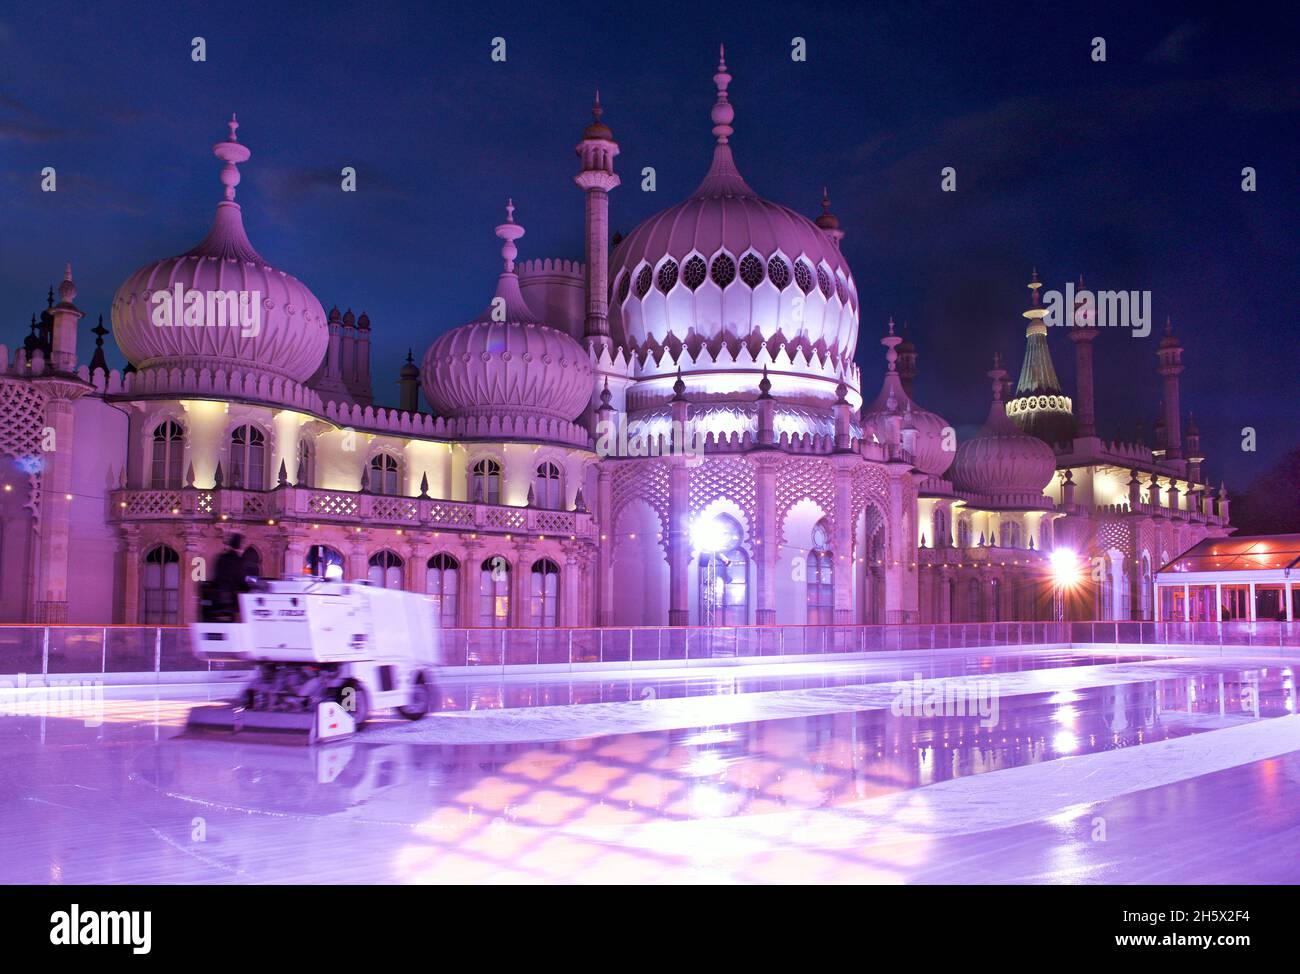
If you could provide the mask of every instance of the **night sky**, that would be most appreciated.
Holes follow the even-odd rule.
[[[526,229],[519,257],[582,257],[582,201],[574,152],[597,86],[621,152],[610,220],[622,232],[694,190],[711,158],[710,110],[718,42],[726,42],[736,116],[733,145],[742,174],[759,193],[814,217],[827,183],[863,304],[859,351],[867,400],[878,390],[885,320],[909,321],[920,355],[919,400],[968,434],[986,415],[989,363],[994,350],[1018,373],[1028,272],[1035,265],[1048,288],[1084,275],[1090,287],[1151,291],[1157,326],[1145,341],[1113,328],[1097,340],[1098,425],[1103,435],[1130,434],[1139,416],[1152,434],[1159,396],[1154,350],[1168,314],[1185,346],[1182,404],[1196,413],[1211,476],[1239,489],[1297,443],[1297,159],[1299,155],[1296,20],[1246,7],[1123,3],[991,5],[607,4],[466,5],[293,3],[29,4],[0,13],[1,342],[16,346],[67,259],[73,262],[87,329],[136,266],[187,250],[204,236],[222,189],[211,149],[234,110],[251,153],[238,194],[251,240],[265,259],[307,282],[324,305],[370,312],[376,400],[393,404],[400,361],[487,305],[500,264],[493,231],[509,194]],[[1066,392],[1074,394],[1072,345],[1055,329],[1049,339]],[[341,193],[339,169],[357,167],[359,192]],[[41,167],[57,168],[58,192],[39,192]],[[939,192],[942,167],[957,168],[957,193]],[[641,167],[656,167],[658,192],[639,190]],[[1258,453],[1241,452],[1241,427],[1258,430]],[[207,39],[207,63],[190,61],[191,37]],[[808,61],[791,61],[791,37],[807,38]],[[1258,170],[1258,192],[1241,191],[1242,167]],[[492,37],[507,39],[507,62],[489,59]],[[1107,62],[1090,60],[1092,37],[1106,38]],[[83,331],[80,357],[89,359],[93,338]]]

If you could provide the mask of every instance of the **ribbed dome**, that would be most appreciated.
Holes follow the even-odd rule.
[[[422,385],[429,402],[439,414],[450,417],[540,415],[569,422],[577,418],[588,405],[594,383],[589,355],[572,337],[539,321],[522,297],[513,264],[517,251],[513,241],[524,234],[523,228],[512,221],[513,205],[507,207],[508,222],[497,227],[497,235],[504,240],[505,271],[500,275],[493,303],[474,320],[441,336],[426,350],[421,370]]]
[[[135,271],[117,290],[111,312],[114,338],[128,360],[139,369],[170,368],[263,372],[303,382],[317,370],[329,342],[325,313],[319,301],[300,280],[269,265],[253,248],[244,230],[240,206],[233,200],[240,177],[235,164],[249,159],[250,153],[236,138],[237,123],[232,120],[229,140],[214,145],[214,153],[226,163],[222,175],[226,199],[219,203],[213,225],[203,241],[183,255],[156,261]],[[178,284],[184,296],[196,291],[203,299],[202,323],[185,317],[186,304],[175,307],[171,326],[159,326],[154,320],[162,306],[153,299],[160,291],[175,296]],[[246,328],[238,325],[239,300],[226,304],[226,325],[209,322],[209,316],[221,305],[220,294],[247,295],[245,307],[255,313],[254,324]]]
[[[917,405],[904,391],[897,368],[898,349],[905,340],[894,334],[891,320],[889,334],[881,341],[886,347],[887,370],[880,392],[874,401],[862,409],[862,423],[864,430],[883,431],[895,424],[901,431],[910,422],[916,431],[913,453],[916,467],[929,476],[942,476],[953,463],[955,452],[946,446],[951,442],[949,425],[944,418]]]
[[[647,219],[623,240],[611,258],[611,321],[615,337],[634,348],[683,345],[693,352],[701,345],[721,339],[756,344],[785,342],[792,355],[798,348],[833,358],[838,363],[851,364],[856,343],[858,298],[850,270],[831,234],[797,212],[761,197],[740,177],[729,144],[734,113],[725,90],[731,79],[723,63],[714,78],[719,96],[713,110],[716,145],[711,167],[699,188],[687,199]]]
[[[1006,372],[997,367],[988,374],[994,380],[993,397],[988,418],[977,434],[957,449],[952,479],[958,489],[995,497],[1016,494],[1039,494],[1050,481],[1055,470],[1055,455],[1052,449],[1040,439],[1022,432],[1007,416],[1002,396]]]

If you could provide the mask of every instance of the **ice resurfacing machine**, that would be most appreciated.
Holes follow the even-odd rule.
[[[220,706],[198,706],[190,711],[187,733],[237,733],[314,743],[353,734],[375,710],[394,708],[405,718],[418,721],[436,707],[437,628],[433,625],[432,603],[422,595],[361,584],[307,578],[263,581],[255,591],[239,594],[240,622],[200,622],[190,626],[196,655],[203,659],[254,662],[256,672],[234,701]]]

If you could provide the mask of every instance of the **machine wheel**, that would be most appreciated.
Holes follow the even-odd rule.
[[[358,729],[369,718],[369,704],[368,695],[360,683],[355,680],[347,680],[339,689],[337,696],[337,701],[344,710],[350,713]],[[346,702],[348,690],[352,691],[351,697],[352,707],[348,707]]]
[[[432,711],[434,699],[434,688],[432,683],[422,671],[417,675],[413,689],[413,699],[410,705],[397,707],[398,711],[404,718],[412,721],[419,720]]]

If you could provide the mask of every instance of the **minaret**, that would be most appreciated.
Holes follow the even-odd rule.
[[[838,250],[845,233],[841,228],[837,217],[830,212],[830,203],[827,188],[823,186],[822,213],[816,218],[815,223],[831,240]]]
[[[419,412],[420,371],[413,361],[412,349],[408,348],[408,356],[399,373],[399,410],[412,413]]]
[[[1050,444],[1073,440],[1075,424],[1069,399],[1063,395],[1051,358],[1047,340],[1046,309],[1042,307],[1039,292],[1041,285],[1035,270],[1028,286],[1032,294],[1030,307],[1021,315],[1029,321],[1026,330],[1026,351],[1015,395],[1006,405],[1007,414],[1021,430]]]
[[[91,385],[76,376],[76,323],[84,315],[73,303],[77,293],[69,263],[58,289],[59,303],[51,306],[51,349],[46,371],[32,379],[44,399],[44,424],[59,448],[48,451],[43,457],[39,512],[41,526],[35,585],[35,621],[50,624],[66,623],[67,619],[68,568],[71,556],[71,508],[76,496],[72,493],[74,476],[74,402],[92,390]]]
[[[1194,418],[1194,414],[1189,413],[1186,438],[1188,470],[1188,479],[1193,483],[1199,483],[1201,478],[1201,466],[1205,459],[1201,451],[1200,433]]]
[[[77,321],[85,315],[72,303],[77,293],[73,279],[70,262],[65,269],[65,276],[58,289],[59,303],[50,309],[52,318],[50,359],[48,365],[53,371],[70,374],[76,370]]]
[[[345,313],[342,320],[340,366],[340,379],[350,395],[355,381],[356,347],[356,318],[350,307]]]
[[[1165,460],[1179,460],[1182,456],[1182,443],[1180,423],[1179,376],[1184,370],[1181,360],[1182,347],[1178,339],[1173,336],[1171,323],[1167,317],[1165,335],[1160,342],[1157,352],[1158,363],[1157,372],[1163,379],[1163,404],[1166,447]]]
[[[1092,342],[1097,338],[1098,330],[1089,312],[1080,299],[1076,304],[1073,326],[1068,331],[1070,340],[1075,344],[1076,364],[1076,392],[1078,403],[1078,438],[1096,437]],[[1078,289],[1081,293],[1084,289],[1084,279],[1080,273]]]
[[[903,340],[897,347],[897,361],[898,371],[903,389],[909,399],[914,399],[914,381],[917,375],[917,349],[910,339],[910,325],[905,322],[903,329]]]
[[[575,177],[575,182],[585,193],[586,301],[585,334],[588,347],[598,353],[612,348],[608,317],[608,288],[609,236],[608,193],[621,183],[614,171],[613,161],[620,148],[613,139],[611,130],[600,120],[603,112],[597,91],[593,111],[593,121],[584,131],[582,139],[574,149],[581,161],[582,170]]]
[[[357,320],[356,365],[352,396],[354,401],[364,406],[372,405],[373,401],[373,390],[370,367],[371,323],[367,313],[363,311]]]

